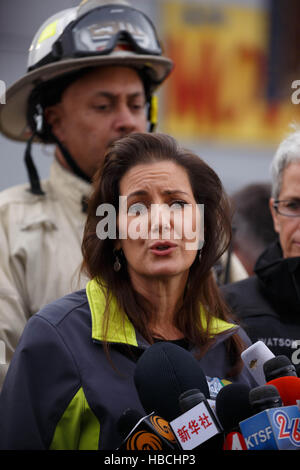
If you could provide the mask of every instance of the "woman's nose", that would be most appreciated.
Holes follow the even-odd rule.
[[[170,231],[171,227],[170,214],[169,206],[166,204],[152,204],[150,214],[151,233],[160,235],[164,238],[170,238]]]

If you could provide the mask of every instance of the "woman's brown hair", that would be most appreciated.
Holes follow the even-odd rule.
[[[96,214],[99,204],[112,204],[118,214],[121,178],[135,165],[161,161],[170,161],[184,168],[188,174],[196,204],[204,204],[204,220],[205,240],[201,255],[201,261],[196,257],[190,269],[182,307],[176,314],[174,321],[175,325],[193,345],[197,346],[200,352],[200,357],[204,355],[214,339],[210,336],[210,325],[213,317],[229,321],[229,310],[221,296],[213,274],[213,266],[228,247],[231,237],[231,219],[229,202],[220,180],[216,173],[197,155],[180,147],[174,138],[164,134],[136,133],[119,140],[112,145],[107,153],[103,166],[94,177],[94,190],[89,201],[87,219],[82,244],[83,260],[83,269],[91,279],[96,279],[101,287],[104,287],[107,294],[106,327],[109,319],[109,302],[112,295],[116,298],[120,308],[124,311],[135,327],[149,343],[153,343],[152,333],[149,328],[150,311],[144,298],[133,289],[126,267],[126,260],[122,259],[122,269],[116,273],[114,269],[114,251],[115,240],[109,238],[99,239],[95,230],[100,219]],[[237,375],[241,366],[240,355],[242,344],[238,335],[234,334],[227,340],[226,344],[232,367],[229,375]],[[207,313],[207,321],[205,326],[200,324],[199,307],[200,303],[204,306]]]

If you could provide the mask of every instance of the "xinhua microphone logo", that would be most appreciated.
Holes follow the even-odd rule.
[[[0,80],[0,104],[6,104],[6,85],[4,81],[2,80]]]

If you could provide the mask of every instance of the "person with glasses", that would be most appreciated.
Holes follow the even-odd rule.
[[[257,261],[254,270],[255,274],[246,280],[224,286],[222,290],[226,299],[233,311],[241,321],[252,341],[263,340],[275,355],[283,354],[289,357],[299,371],[300,355],[300,131],[296,130],[280,143],[273,159],[271,167],[272,181],[272,191],[269,204],[275,230],[278,235],[278,241],[273,242],[260,256]]]
[[[19,338],[28,319],[43,306],[85,284],[85,279],[78,280],[79,267],[82,260],[81,241],[86,215],[86,201],[90,192],[93,175],[102,164],[105,152],[112,142],[133,132],[151,132],[155,129],[157,108],[154,92],[165,80],[172,70],[173,62],[165,56],[154,26],[146,15],[123,0],[83,0],[79,6],[66,9],[52,16],[40,27],[33,39],[29,53],[27,73],[7,90],[5,105],[0,106],[0,132],[12,140],[26,142],[25,161],[30,183],[4,190],[0,195],[0,342],[5,345],[5,361],[0,361],[0,388]],[[32,158],[32,149],[35,142],[54,145],[54,157],[49,179],[41,182]]]

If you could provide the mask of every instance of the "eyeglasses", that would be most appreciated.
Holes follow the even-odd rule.
[[[294,199],[296,200],[275,200],[273,206],[277,213],[288,217],[300,217],[300,200]]]
[[[57,57],[72,57],[107,54],[111,52],[118,43],[123,43],[128,44],[136,51],[140,53],[158,55],[162,55],[162,50],[156,34],[155,27],[147,16],[142,12],[133,8],[122,5],[111,5],[96,8],[86,13],[76,20],[69,24],[62,34],[53,45],[52,54]]]

